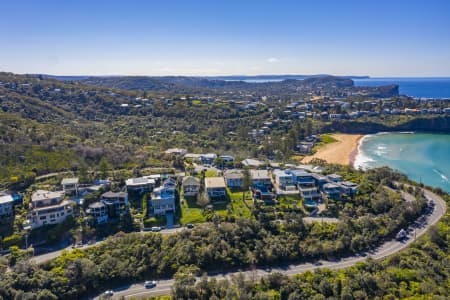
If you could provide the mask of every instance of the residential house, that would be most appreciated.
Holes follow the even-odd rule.
[[[92,216],[94,219],[96,224],[102,224],[107,222],[108,220],[108,206],[104,203],[100,201],[92,203],[91,203],[86,211],[88,215]]]
[[[150,199],[151,206],[149,210],[150,214],[155,215],[164,215],[169,212],[175,212],[176,208],[175,201],[175,197],[176,181],[172,178],[167,178],[161,186],[154,189],[151,195],[151,201]]]
[[[73,202],[68,200],[64,200],[65,193],[63,191],[59,192],[55,192],[43,190],[38,190],[32,194],[31,199],[32,208],[27,217],[25,224],[25,228],[33,229],[41,227],[45,225],[58,224],[62,223],[67,217],[73,215]]]
[[[225,180],[227,187],[231,188],[232,189],[237,189],[242,187],[243,185],[243,179],[244,175],[242,170],[234,169],[230,169],[232,170],[225,170],[224,175]]]
[[[291,174],[293,178],[294,183],[298,188],[303,199],[311,201],[317,201],[321,198],[316,185],[315,180],[312,174],[303,170],[287,170],[286,173]]]
[[[14,198],[10,195],[2,195],[4,196],[0,196],[0,217],[2,218],[6,217],[10,217],[14,215]]]
[[[327,177],[329,181],[337,183],[342,181],[342,176],[335,174],[329,174],[331,175],[327,175]]]
[[[187,154],[187,150],[186,149],[178,148],[170,148],[165,151],[165,154],[167,154],[175,156],[185,156],[183,155]]]
[[[234,162],[234,157],[229,155],[223,155],[219,156],[220,160],[221,158],[222,160],[225,164],[230,164]]]
[[[275,184],[279,189],[287,191],[292,191],[296,189],[296,186],[294,182],[294,177],[290,174],[285,171],[286,170],[275,169],[277,170],[274,170],[272,174],[273,174]]]
[[[198,193],[200,189],[200,179],[197,178],[192,176],[188,176],[183,178],[182,183],[183,192],[184,196],[196,196]]]
[[[335,183],[330,182],[325,184],[324,183],[322,190],[325,195],[329,198],[331,199],[338,200],[341,198],[341,195],[339,186]]]
[[[79,179],[77,178],[63,178],[61,182],[62,188],[66,195],[78,195]]]
[[[310,154],[312,151],[315,144],[313,143],[315,142],[299,142],[296,146],[297,151],[302,154]]]
[[[265,163],[259,160],[253,159],[246,159],[242,161],[242,163],[243,165],[249,167],[256,168],[264,165]]]
[[[128,192],[135,192],[144,193],[152,191],[155,186],[155,180],[151,178],[147,177],[138,177],[140,178],[135,178],[127,179],[126,181],[126,185]]]
[[[115,192],[109,191],[103,194],[102,194],[100,198],[101,200],[106,206],[108,210],[108,216],[112,218],[118,217],[127,210],[128,206],[128,193],[124,192]]]
[[[217,157],[217,155],[213,153],[209,153],[205,154],[202,154],[200,157],[201,163],[204,165],[213,165],[215,160]]]
[[[341,182],[339,186],[342,193],[348,196],[352,196],[355,195],[358,190],[358,185],[355,183],[348,181],[343,181],[345,182]]]
[[[324,185],[329,182],[328,178],[325,176],[320,174],[314,173],[313,172],[312,176],[315,182],[315,185],[320,189],[318,190],[322,190]]]
[[[252,186],[256,188],[263,188],[270,189],[272,188],[272,184],[268,170],[249,170],[252,183]]]
[[[225,181],[223,177],[206,177],[205,180],[205,189],[208,196],[211,200],[215,200],[225,198],[227,193],[226,190],[226,186]]]

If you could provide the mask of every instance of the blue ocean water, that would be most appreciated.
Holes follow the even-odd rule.
[[[353,79],[356,86],[376,86],[392,84],[398,84],[400,94],[406,95],[414,97],[429,98],[450,98],[450,77],[438,77],[434,78],[430,77],[428,78],[379,78],[357,79]]]
[[[354,166],[358,168],[360,167],[364,169],[382,166],[388,166],[405,174],[412,180],[436,187],[440,187],[450,193],[450,134],[426,134],[416,133],[412,134],[402,133],[382,133],[374,135],[367,135],[361,141],[359,147],[359,152],[355,160]]]

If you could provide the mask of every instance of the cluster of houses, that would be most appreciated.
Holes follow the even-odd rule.
[[[296,194],[302,197],[306,206],[316,206],[324,197],[337,200],[347,197],[351,197],[357,192],[358,186],[354,182],[343,181],[341,176],[336,174],[322,175],[322,169],[309,166],[288,169],[274,168],[262,169],[257,160],[246,162],[258,166],[246,169],[225,169],[218,172],[218,176],[201,178],[182,174],[174,175],[164,175],[158,174],[127,179],[124,188],[120,192],[108,191],[100,195],[98,201],[89,204],[85,214],[92,217],[96,224],[101,224],[118,218],[129,209],[129,194],[149,194],[147,209],[148,215],[157,216],[166,216],[175,213],[177,205],[176,198],[179,182],[184,197],[196,197],[203,192],[212,204],[228,200],[227,189],[234,190],[242,190],[247,184],[255,203],[263,203],[269,205],[275,204],[278,195],[289,194]],[[64,178],[61,182],[61,191],[36,190],[31,194],[31,206],[24,225],[25,229],[35,229],[45,225],[60,224],[69,216],[74,214],[75,202],[66,197],[71,195],[74,200],[78,195],[86,192],[86,187],[81,187],[77,178]],[[16,199],[10,195],[0,195],[0,216],[13,216]],[[213,159],[212,155],[206,157]],[[215,162],[205,161],[209,164]]]

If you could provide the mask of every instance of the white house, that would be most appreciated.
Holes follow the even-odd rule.
[[[140,177],[138,178],[131,178],[126,180],[126,184],[128,192],[139,192],[141,193],[148,192],[152,191],[155,186],[155,180],[151,178],[147,177]]]
[[[14,200],[12,196],[10,195],[3,195],[5,196],[0,196],[0,217],[9,217],[14,215]]]
[[[58,224],[62,223],[67,217],[73,215],[73,202],[68,200],[64,200],[65,192],[55,192],[43,190],[38,190],[31,195],[32,209],[28,215],[25,226],[31,229],[34,229],[45,225]]]
[[[151,196],[151,208],[150,213],[154,215],[164,215],[168,212],[175,212],[176,207],[175,204],[175,191],[176,183],[173,178],[168,178],[159,188],[155,188]]]
[[[64,192],[69,195],[72,194],[78,195],[79,179],[77,178],[63,178],[61,182],[62,187]]]

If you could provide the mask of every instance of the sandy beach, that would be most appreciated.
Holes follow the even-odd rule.
[[[333,134],[332,137],[338,141],[336,142],[327,144],[319,148],[317,152],[313,155],[307,156],[302,160],[303,163],[307,163],[316,158],[324,160],[329,163],[333,163],[345,165],[349,165],[352,164],[357,154],[359,140],[364,136],[359,134]]]

